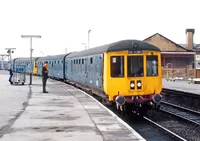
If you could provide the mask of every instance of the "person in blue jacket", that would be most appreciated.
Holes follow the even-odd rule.
[[[13,84],[12,79],[13,74],[12,69],[9,69],[9,75],[10,73],[9,80],[10,84],[12,85]]]

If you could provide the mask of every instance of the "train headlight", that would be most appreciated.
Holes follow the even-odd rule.
[[[134,83],[131,83],[130,86],[132,88],[134,88],[135,84],[134,86]]]
[[[141,87],[141,82],[138,82],[137,85],[139,87]]]
[[[141,80],[138,80],[137,83],[137,89],[141,89],[142,88],[142,84]]]
[[[135,82],[134,81],[130,81],[130,89],[135,89]]]

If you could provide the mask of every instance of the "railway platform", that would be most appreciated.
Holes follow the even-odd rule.
[[[199,94],[200,96],[200,84],[196,84],[192,83],[189,81],[180,81],[182,80],[178,81],[180,80],[174,81],[170,81],[163,78],[162,81],[163,88],[175,90],[180,91],[192,93]]]
[[[7,104],[3,105],[0,102],[0,107],[12,105],[9,109],[15,109],[16,111],[13,117],[8,118],[4,117],[5,118],[5,124],[0,127],[0,141],[69,141],[130,141],[141,141],[146,140],[142,137],[134,130],[121,120],[113,113],[92,97],[88,95],[80,90],[61,82],[49,79],[48,78],[47,85],[47,90],[50,93],[42,93],[42,82],[40,77],[33,77],[33,81],[31,87],[27,84],[21,86],[15,85],[10,85],[7,80],[8,76],[8,72],[4,74],[1,74],[1,81],[0,85],[1,93],[1,99]],[[15,104],[8,99],[2,99],[3,93],[8,93],[13,96],[17,95],[19,97],[15,99],[16,104],[18,102],[18,106],[17,110]],[[2,113],[9,111],[3,111],[3,108],[1,108],[0,115],[0,120],[2,117]],[[23,95],[21,102],[19,102],[19,98]]]

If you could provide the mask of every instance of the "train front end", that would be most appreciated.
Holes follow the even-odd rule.
[[[143,44],[136,44],[137,50],[132,46],[135,49],[131,49],[116,51],[108,52],[104,54],[104,91],[108,96],[109,101],[116,102],[117,109],[124,110],[131,112],[142,113],[146,112],[148,110],[157,108],[162,98],[160,94],[162,89],[162,78],[161,61],[161,57],[160,50],[155,48],[151,48],[151,46],[146,48],[141,47]],[[145,43],[145,47],[149,45]]]

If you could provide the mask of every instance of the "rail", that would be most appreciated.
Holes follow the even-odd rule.
[[[169,130],[164,127],[153,121],[147,117],[144,116],[143,118],[149,122],[154,125],[168,134],[172,136],[177,140],[183,141],[187,141],[187,140],[173,132]]]
[[[186,108],[173,104],[166,102],[162,101],[164,102],[161,102],[161,108],[160,110],[169,114],[177,117],[190,122],[199,126],[200,126],[200,112],[199,112]]]
[[[176,95],[189,96],[191,97],[200,98],[200,94],[194,93],[183,91],[171,89],[163,88],[161,94],[164,95]]]

